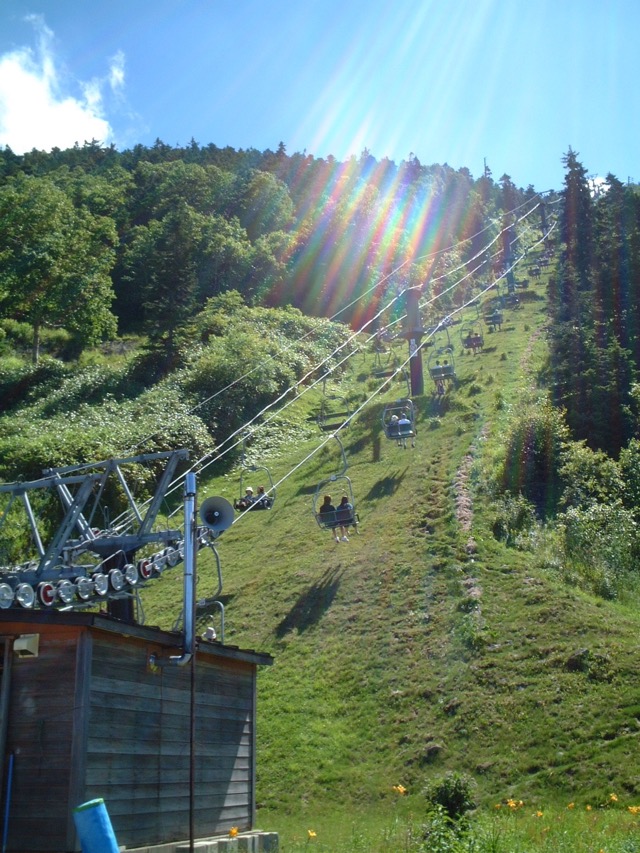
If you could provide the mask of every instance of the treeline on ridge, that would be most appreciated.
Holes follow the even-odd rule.
[[[535,393],[523,394],[504,440],[504,453],[492,473],[495,492],[494,534],[514,547],[542,552],[547,541],[550,564],[572,583],[578,582],[600,595],[612,598],[638,590],[637,564],[640,557],[640,273],[640,195],[637,185],[624,185],[611,173],[596,191],[576,152],[570,149],[564,158],[566,171],[559,222],[559,253],[557,267],[549,279],[548,359]]]
[[[62,328],[70,335],[66,355],[76,356],[83,348],[124,333],[140,333],[171,362],[177,355],[176,334],[211,297],[235,289],[249,304],[271,306],[290,304],[314,316],[333,316],[339,310],[341,322],[361,324],[374,315],[389,293],[426,280],[436,250],[441,269],[472,258],[500,228],[500,217],[536,193],[517,189],[507,174],[494,183],[489,170],[475,181],[467,168],[455,170],[446,165],[423,166],[413,154],[398,165],[387,159],[378,161],[366,151],[344,163],[300,153],[288,155],[282,143],[275,152],[202,146],[170,147],[158,140],[151,148],[140,145],[124,152],[92,142],[69,149],[16,155],[7,147],[0,154],[0,319],[27,322],[33,330],[33,357],[37,361],[43,329]]]

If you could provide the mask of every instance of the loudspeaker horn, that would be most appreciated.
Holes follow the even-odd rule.
[[[201,505],[199,511],[200,518],[203,524],[213,532],[218,535],[232,525],[234,518],[234,511],[232,505],[224,498],[215,496],[206,499]]]

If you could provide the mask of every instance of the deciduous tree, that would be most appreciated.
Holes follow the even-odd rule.
[[[60,326],[70,331],[81,345],[88,345],[116,333],[116,320],[110,310],[113,294],[109,275],[115,260],[116,233],[113,221],[108,217],[92,215],[85,207],[75,208],[69,197],[48,178],[19,175],[0,188],[0,316],[18,318],[33,325],[33,361],[38,361],[41,329],[45,326]]]

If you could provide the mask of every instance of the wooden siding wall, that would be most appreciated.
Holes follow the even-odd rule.
[[[183,667],[167,666],[151,671],[147,663],[149,648],[144,644],[94,634],[86,759],[85,798],[103,797],[119,844],[134,847],[189,838],[190,821],[190,765],[191,663]],[[194,814],[195,837],[227,832],[233,826],[251,829],[254,793],[255,666],[245,662],[214,657],[202,653],[197,655],[196,680],[196,748]]]
[[[74,747],[74,725],[77,721],[76,673],[78,633],[61,631],[41,639],[38,657],[15,658],[12,665],[7,742],[7,752],[14,752],[14,764],[8,839],[8,850],[69,850],[73,835],[69,805]]]

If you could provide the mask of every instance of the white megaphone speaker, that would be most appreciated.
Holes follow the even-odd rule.
[[[230,527],[234,519],[234,511],[232,505],[224,498],[215,496],[206,499],[201,505],[199,511],[199,515],[203,524],[217,536]]]

